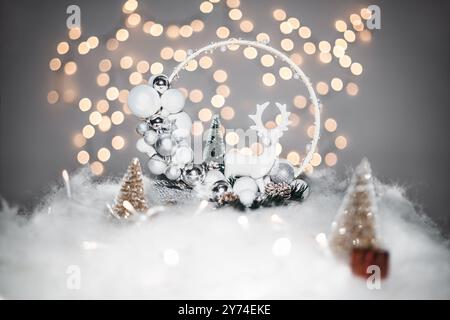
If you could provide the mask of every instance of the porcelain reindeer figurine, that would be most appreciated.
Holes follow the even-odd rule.
[[[255,125],[251,126],[250,128],[257,131],[258,135],[261,139],[263,147],[263,152],[259,155],[252,155],[242,154],[233,150],[227,153],[224,160],[225,164],[225,175],[227,178],[235,176],[249,176],[255,180],[261,193],[264,192],[264,176],[268,175],[277,159],[276,146],[279,140],[288,129],[290,112],[286,112],[286,104],[275,103],[281,114],[281,120],[278,126],[272,129],[266,129],[262,121],[262,115],[270,103],[267,102],[261,105],[257,105],[257,111],[255,115],[248,115],[254,121]]]

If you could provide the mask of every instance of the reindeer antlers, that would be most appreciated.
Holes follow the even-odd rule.
[[[266,129],[262,121],[262,115],[265,110],[270,103],[271,102],[266,102],[261,105],[257,104],[257,111],[255,115],[248,115],[254,121],[255,125],[251,126],[250,128],[257,131],[258,133],[262,132]],[[282,119],[278,126],[272,130],[278,130],[281,136],[283,132],[288,130],[290,112],[287,112],[286,108],[286,104],[281,104],[277,102],[276,105],[280,111]]]

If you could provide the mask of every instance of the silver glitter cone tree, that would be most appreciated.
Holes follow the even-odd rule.
[[[354,249],[367,249],[376,247],[376,234],[375,229],[374,216],[376,209],[375,198],[375,194],[370,165],[367,159],[363,159],[355,171],[340,209],[333,224],[329,242],[331,250],[337,255],[344,258],[348,258]]]
[[[221,123],[219,115],[214,115],[212,119],[209,134],[208,139],[205,146],[203,157],[205,164],[209,167],[216,167],[216,169],[223,166],[225,151],[225,146],[222,134],[221,135],[220,129]]]
[[[112,209],[115,214],[120,217],[126,218],[132,214],[123,205],[124,201],[128,201],[133,207],[136,212],[146,212],[148,208],[145,198],[141,167],[138,158],[134,158],[130,164],[128,168],[127,172],[123,178],[121,188],[119,193],[115,200],[115,203]]]

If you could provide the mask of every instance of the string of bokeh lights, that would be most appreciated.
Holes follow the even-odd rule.
[[[113,135],[109,137],[110,145],[100,147],[94,152],[87,152],[87,147],[94,139],[98,131],[105,133],[109,132],[113,126],[119,127],[130,113],[126,103],[129,90],[112,84],[113,71],[120,70],[120,76],[127,75],[129,86],[134,86],[146,81],[150,74],[158,74],[164,72],[164,61],[182,62],[190,51],[169,46],[162,47],[159,53],[161,61],[150,62],[146,60],[137,60],[128,55],[117,57],[118,66],[113,68],[112,56],[122,44],[129,40],[131,33],[141,31],[155,38],[164,36],[170,39],[188,38],[205,30],[205,21],[198,17],[182,25],[171,24],[167,26],[151,20],[144,21],[138,10],[139,5],[137,0],[127,0],[123,5],[124,23],[106,40],[93,35],[81,40],[82,32],[81,28],[71,28],[68,33],[68,40],[58,43],[56,47],[57,57],[52,58],[49,63],[50,70],[64,77],[72,77],[78,70],[76,55],[85,56],[103,44],[109,57],[103,57],[98,63],[97,87],[104,90],[104,98],[96,100],[80,95],[72,88],[54,89],[48,92],[47,99],[50,104],[55,104],[59,101],[73,105],[77,100],[79,111],[89,113],[87,122],[73,138],[73,144],[78,149],[76,157],[78,163],[84,165],[89,164],[93,174],[102,175],[105,170],[105,163],[110,160],[112,151],[124,150],[127,140],[121,135]],[[336,61],[342,70],[347,70],[350,79],[355,78],[363,73],[363,65],[353,60],[348,51],[351,45],[357,41],[370,42],[373,34],[365,28],[364,20],[371,19],[371,12],[366,8],[362,8],[359,12],[351,14],[348,20],[336,20],[335,25],[338,36],[333,43],[325,40],[315,39],[310,28],[295,17],[289,17],[284,9],[277,9],[272,12],[273,19],[279,24],[279,31],[283,37],[279,46],[297,64],[302,65],[304,56],[317,56],[319,63],[326,65]],[[227,84],[228,74],[223,68],[215,69],[213,58],[204,54],[200,59],[191,61],[186,67],[186,71],[194,71],[199,68],[211,71],[213,79],[217,86],[210,100],[212,108],[204,107],[197,112],[198,120],[193,122],[192,135],[203,135],[204,123],[211,121],[213,110],[220,110],[221,117],[225,120],[232,120],[236,113],[234,108],[226,104],[226,100],[231,94],[231,87]],[[305,171],[309,173],[322,164],[332,167],[338,162],[337,151],[347,149],[347,138],[338,132],[338,124],[335,118],[325,116],[323,125],[326,132],[333,141],[333,148],[323,155],[317,149]],[[318,81],[315,86],[316,91],[322,98],[322,104],[326,106],[327,98],[331,98],[331,92],[338,93],[344,92],[351,96],[357,96],[360,87],[353,81],[344,81],[342,77],[334,76],[328,81]],[[269,54],[263,54],[258,61],[265,70],[261,77],[262,84],[267,87],[273,87],[278,80],[288,80],[296,76],[289,67],[282,66],[275,73],[274,66],[277,58]],[[245,17],[240,5],[240,0],[226,0],[225,5],[230,23],[236,23],[241,33],[248,34],[255,30],[255,23]],[[180,88],[188,99],[195,104],[204,103],[206,93],[197,88],[190,89]],[[308,110],[312,115],[313,111],[306,96],[296,95],[292,100],[294,106],[300,110]],[[202,1],[199,7],[200,14],[209,15],[221,0]],[[300,150],[290,150],[284,154],[293,165],[297,165],[303,160]],[[220,25],[216,30],[216,34],[219,39],[228,39],[231,35],[230,26]],[[249,46],[242,50],[244,57],[250,60],[258,59],[258,49]],[[237,146],[240,137],[234,132],[228,132],[225,137],[225,142],[231,146]],[[263,148],[256,142],[241,152],[260,153]],[[271,40],[269,34],[260,32],[256,36],[257,41],[267,42]],[[300,116],[293,112],[290,120],[293,127],[299,126]],[[311,138],[315,127],[311,124],[305,128],[307,136]],[[266,122],[266,128],[275,127],[279,118]],[[303,42],[300,54],[292,37]],[[237,51],[239,46],[228,46],[228,50]],[[279,144],[277,150],[280,155],[284,149]],[[120,104],[120,108],[112,109],[111,104]]]

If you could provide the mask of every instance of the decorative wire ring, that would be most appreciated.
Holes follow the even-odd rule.
[[[261,42],[238,39],[231,38],[223,41],[212,43],[199,49],[191,54],[187,56],[187,58],[176,66],[169,78],[170,84],[172,81],[187,64],[201,54],[208,51],[212,52],[216,49],[224,46],[235,45],[241,45],[255,47],[266,51],[281,59],[285,63],[289,64],[292,69],[298,74],[300,79],[306,87],[310,95],[310,98],[314,107],[314,134],[310,143],[306,147],[307,154],[301,163],[299,167],[295,167],[296,171],[295,176],[297,177],[304,171],[305,167],[311,160],[316,149],[320,134],[320,111],[319,102],[314,89],[309,79],[298,65],[294,63],[291,59],[282,52]]]

